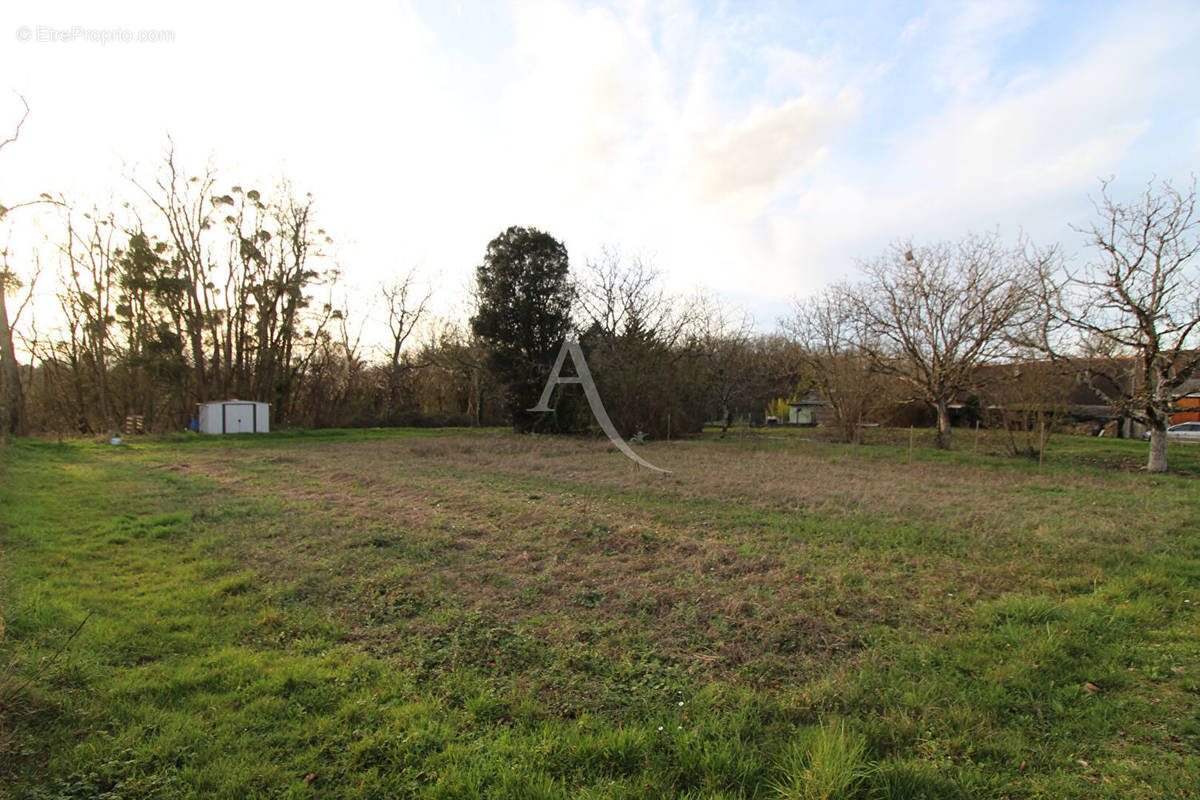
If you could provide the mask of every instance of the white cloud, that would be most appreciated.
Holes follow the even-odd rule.
[[[929,14],[927,14],[911,19],[902,30],[899,37],[902,42],[907,42],[911,41],[921,34],[929,26]]]
[[[639,12],[621,17],[608,10],[584,10],[563,2],[517,5],[515,53],[522,70],[503,90],[498,114],[512,164],[520,166],[522,188],[509,204],[517,222],[539,224],[566,238],[575,258],[586,257],[605,241],[656,254],[660,265],[679,285],[727,285],[736,271],[757,292],[771,289],[743,265],[770,261],[770,227],[765,215],[777,199],[796,192],[803,177],[822,163],[839,133],[858,114],[859,96],[850,88],[828,97],[812,93],[794,96],[777,104],[753,103],[747,111],[731,113],[717,98],[717,86],[735,43],[715,38],[669,44],[670,34],[655,41],[647,15]],[[694,23],[685,10],[672,10],[670,33]],[[671,46],[695,53],[689,61]]]
[[[1024,85],[988,104],[959,104],[920,123],[910,131],[898,154],[905,167],[900,173],[927,176],[921,183],[922,206],[958,219],[983,209],[1008,211],[1041,199],[1077,193],[1122,160],[1148,130],[1157,95],[1155,76],[1160,56],[1173,45],[1163,36],[1131,32],[1097,43],[1083,58],[1034,86]]]
[[[932,75],[935,85],[948,89],[960,97],[969,95],[983,86],[991,74],[993,64],[1005,38],[1021,30],[1032,20],[1034,8],[1030,0],[970,0],[954,7],[945,26],[940,46],[936,48],[934,59],[936,68]]]
[[[733,121],[714,132],[699,137],[689,166],[701,201],[724,203],[730,199],[746,201],[741,213],[746,216],[759,215],[774,193],[798,175],[811,171],[824,160],[835,133],[855,115],[859,102],[856,91],[845,90],[835,99],[827,101],[808,95],[790,100],[775,108],[757,108],[745,117]]]

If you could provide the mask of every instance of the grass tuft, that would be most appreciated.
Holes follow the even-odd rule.
[[[840,800],[853,797],[857,787],[870,773],[869,765],[865,762],[867,743],[864,737],[849,730],[843,721],[834,721],[811,729],[792,742],[781,761],[780,769],[785,776],[774,785],[778,796],[791,800]]]

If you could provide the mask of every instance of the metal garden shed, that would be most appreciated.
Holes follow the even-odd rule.
[[[227,400],[199,404],[198,425],[200,433],[217,434],[252,433],[269,433],[269,404],[251,401]]]

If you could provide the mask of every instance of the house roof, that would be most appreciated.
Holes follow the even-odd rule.
[[[1072,358],[1057,362],[1046,360],[1032,360],[982,365],[976,373],[982,385],[1006,377],[1016,371],[1020,373],[1033,373],[1048,381],[1067,377],[1072,380],[1067,392],[1066,402],[1072,406],[1107,405],[1105,393],[1117,395],[1125,393],[1132,379],[1132,370],[1138,360],[1131,357],[1109,358]],[[1175,397],[1181,397],[1200,393],[1200,372],[1195,374],[1176,390]],[[1090,381],[1084,377],[1090,372]]]
[[[1177,392],[1177,397],[1192,396],[1200,396],[1200,376],[1195,376],[1190,379],[1180,386]]]
[[[788,403],[789,407],[824,406],[828,406],[829,402],[823,399],[818,391],[814,389],[807,394],[801,399],[797,401],[792,401]]]

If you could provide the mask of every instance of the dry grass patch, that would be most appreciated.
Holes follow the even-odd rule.
[[[287,450],[189,453],[188,469],[214,479],[237,497],[264,495],[280,505],[280,520],[260,536],[226,543],[228,557],[289,590],[284,599],[325,605],[373,652],[400,651],[410,639],[436,637],[462,613],[477,614],[499,626],[520,629],[555,647],[574,641],[600,642],[615,659],[630,646],[652,644],[659,652],[713,678],[776,682],[800,678],[821,664],[853,657],[876,628],[943,631],[954,626],[970,603],[1012,590],[1045,591],[1070,553],[1074,536],[1093,549],[1098,540],[1123,537],[1105,503],[1073,510],[1078,529],[1039,525],[1037,520],[1061,515],[1051,477],[950,464],[923,464],[903,469],[847,455],[832,458],[805,452],[802,444],[761,450],[700,442],[648,446],[646,456],[675,470],[667,477],[637,469],[601,441],[502,436],[314,444]],[[1073,565],[1080,581],[1100,574],[1096,566]],[[1028,556],[1047,555],[1042,564],[1030,565]]]

